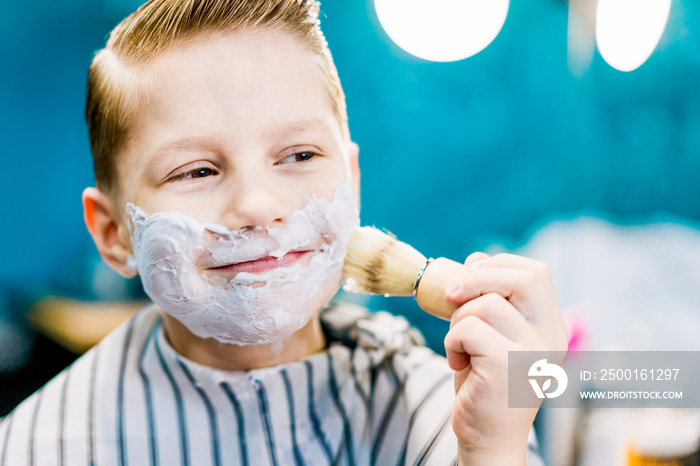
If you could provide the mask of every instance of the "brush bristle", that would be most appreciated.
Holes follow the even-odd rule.
[[[411,296],[414,284],[420,270],[426,262],[426,257],[410,246],[372,227],[357,227],[351,236],[344,265],[344,273],[348,280],[345,287],[350,291],[395,296]]]

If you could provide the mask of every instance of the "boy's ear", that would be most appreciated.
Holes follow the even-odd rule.
[[[117,208],[109,198],[96,188],[85,188],[82,197],[84,220],[88,230],[91,235],[99,253],[103,260],[118,273],[126,278],[134,278],[137,274],[128,270],[127,259],[132,251],[127,229],[118,213]]]
[[[358,209],[360,205],[360,179],[359,156],[359,147],[355,142],[350,142],[349,147],[349,162],[351,182],[352,187],[356,198]]]

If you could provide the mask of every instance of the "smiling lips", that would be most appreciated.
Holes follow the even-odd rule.
[[[262,273],[276,268],[289,266],[295,264],[304,257],[313,253],[315,251],[309,250],[304,251],[292,251],[279,258],[272,256],[267,256],[254,260],[237,263],[219,267],[210,267],[209,271],[215,273],[223,273],[227,275],[235,275],[242,272],[246,272],[256,274]]]

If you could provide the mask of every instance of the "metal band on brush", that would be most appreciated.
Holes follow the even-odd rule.
[[[433,258],[429,258],[424,265],[423,265],[418,274],[415,282],[413,288],[412,295],[415,300],[416,297],[416,292],[422,277],[426,269],[430,263],[434,260]]]

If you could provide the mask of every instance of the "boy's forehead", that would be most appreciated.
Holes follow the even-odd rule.
[[[227,68],[248,72],[257,69],[263,71],[272,67],[294,64],[294,68],[285,70],[289,73],[299,69],[312,69],[318,66],[318,56],[292,34],[276,29],[264,28],[266,29],[247,29],[235,32],[204,34],[171,46],[156,57],[153,63],[153,69],[156,73],[175,68],[183,68],[190,67],[194,64],[227,66]]]
[[[297,107],[303,120],[310,120],[314,115],[303,115],[304,111],[313,109],[313,105],[332,111],[333,105],[317,55],[305,48],[293,35],[275,30],[264,29],[259,31],[246,31],[208,36],[174,47],[161,55],[151,67],[147,79],[150,83],[146,101],[148,111],[171,111],[174,104],[180,104],[192,108],[202,105],[204,97],[214,97],[207,105],[215,111],[216,102],[232,111],[243,109],[253,116],[264,106],[272,110],[288,107]]]

